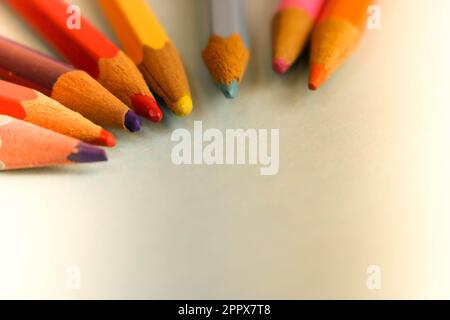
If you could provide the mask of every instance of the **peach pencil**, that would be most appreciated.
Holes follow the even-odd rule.
[[[88,163],[93,162],[106,161],[107,157],[105,151],[97,147],[81,142],[78,140],[37,126],[21,120],[18,120],[8,116],[0,115],[0,170],[7,170],[33,168],[79,163]]]
[[[274,71],[280,74],[287,72],[303,51],[313,29],[314,25],[326,0],[280,0],[277,10],[272,22],[272,64]]]

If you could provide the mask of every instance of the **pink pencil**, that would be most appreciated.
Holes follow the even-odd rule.
[[[304,48],[308,40],[313,28],[326,1],[324,0],[280,0],[277,11],[273,19],[272,27],[273,37],[273,58],[272,62],[274,71],[280,74],[286,73],[300,55]]]

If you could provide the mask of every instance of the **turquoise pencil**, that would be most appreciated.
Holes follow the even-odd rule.
[[[213,79],[227,98],[235,98],[237,94],[239,86],[245,74],[250,56],[249,48],[250,49],[245,20],[244,7],[244,0],[210,0],[210,23],[211,34],[206,48],[203,52],[203,58],[208,69]]]

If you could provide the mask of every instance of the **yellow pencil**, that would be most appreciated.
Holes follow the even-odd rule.
[[[126,52],[139,67],[147,81],[155,93],[162,97],[170,109],[178,116],[186,116],[190,114],[192,110],[192,101],[189,86],[184,68],[180,57],[176,48],[167,35],[150,7],[142,0],[98,0],[113,29]]]

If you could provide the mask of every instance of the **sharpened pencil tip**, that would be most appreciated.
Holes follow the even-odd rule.
[[[239,87],[238,82],[234,80],[231,84],[219,84],[219,87],[221,91],[222,91],[226,98],[230,99],[234,99],[237,95]]]
[[[176,115],[182,117],[188,116],[192,111],[193,107],[193,105],[191,97],[187,95],[185,95],[173,105],[173,110]]]
[[[283,59],[281,59],[277,58],[273,60],[272,65],[274,71],[279,74],[284,74],[289,70],[291,65],[288,63]]]
[[[322,64],[312,64],[309,77],[309,86],[310,90],[317,90],[325,81],[327,77],[327,73],[324,65]]]
[[[78,163],[86,163],[97,162],[108,161],[106,153],[103,149],[84,143],[79,143],[77,146],[77,152],[69,155],[68,160]]]
[[[102,129],[98,138],[94,141],[91,142],[96,145],[110,147],[114,147],[116,144],[116,140],[113,134],[110,132],[103,129]]]
[[[142,94],[137,94],[132,97],[132,104],[137,114],[143,117],[148,119],[153,122],[158,123],[163,119],[163,113],[159,107],[155,99],[149,96],[141,95]]]
[[[137,114],[131,110],[130,110],[126,113],[125,118],[125,125],[128,130],[132,132],[136,132],[140,130],[142,126],[142,124],[141,120]]]

